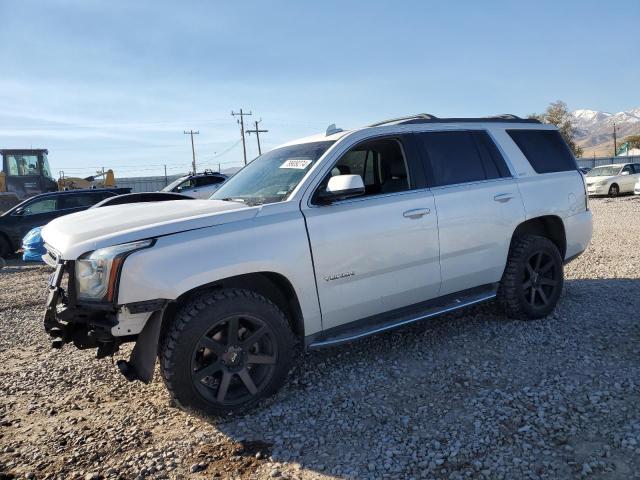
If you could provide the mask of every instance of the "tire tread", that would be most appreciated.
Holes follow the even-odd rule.
[[[194,295],[176,314],[164,338],[160,355],[160,370],[163,381],[172,399],[182,409],[202,416],[202,412],[181,401],[176,380],[177,375],[176,366],[173,359],[178,348],[180,336],[192,321],[206,308],[227,300],[250,299],[257,301],[265,305],[274,315],[278,322],[282,323],[283,331],[287,332],[287,341],[292,346],[295,342],[295,338],[284,313],[269,299],[253,291],[238,288],[211,290]],[[234,413],[240,413],[253,407],[261,397],[256,401],[244,408],[234,410]],[[291,361],[291,355],[292,349],[289,349],[288,358],[283,359],[287,369]],[[221,411],[217,414],[223,414],[228,412]]]

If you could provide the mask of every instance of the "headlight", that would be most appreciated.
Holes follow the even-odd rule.
[[[126,256],[135,251],[150,247],[155,241],[150,239],[99,249],[82,255],[75,263],[75,276],[77,296],[79,300],[90,301],[113,301],[115,285],[120,268]]]

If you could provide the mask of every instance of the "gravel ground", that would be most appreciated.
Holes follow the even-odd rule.
[[[617,479],[640,478],[640,198],[592,199],[595,227],[593,243],[586,253],[566,267],[567,286],[554,316],[537,321],[506,320],[492,303],[333,349],[307,354],[300,358],[284,389],[249,415],[210,423],[187,415],[172,406],[159,378],[149,386],[125,381],[110,360],[94,360],[92,351],[51,350],[40,323],[47,269],[12,261],[0,273],[0,473],[0,478],[308,478],[584,478]]]

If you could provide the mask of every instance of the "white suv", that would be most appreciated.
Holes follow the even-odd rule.
[[[623,193],[634,193],[635,184],[640,180],[640,164],[628,163],[624,164],[622,163],[595,167],[586,174],[586,178],[587,190],[589,195],[607,195],[611,197],[615,197]]]
[[[349,132],[332,127],[324,134],[293,141],[260,156],[235,175],[208,200],[173,201],[105,207],[53,220],[43,231],[49,263],[55,266],[44,322],[56,348],[72,341],[78,348],[97,348],[98,357],[112,354],[123,342],[136,342],[130,360],[117,363],[127,378],[151,381],[157,356],[164,382],[179,406],[201,414],[216,415],[245,410],[275,391],[285,380],[296,340],[311,349],[335,345],[495,298],[508,316],[523,319],[541,318],[552,312],[562,292],[564,264],[584,251],[591,239],[592,221],[582,176],[569,149],[554,127],[511,116],[467,119],[441,119],[426,114],[383,122]]]

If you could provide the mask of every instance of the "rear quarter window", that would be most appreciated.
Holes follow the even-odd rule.
[[[576,170],[577,165],[572,153],[558,131],[554,130],[538,130],[515,129],[506,131],[522,152],[537,173],[549,173]]]

